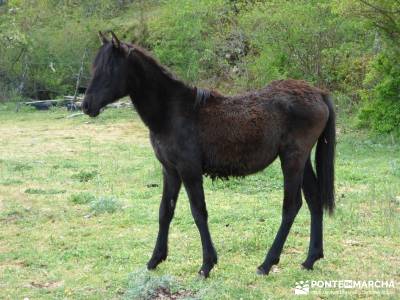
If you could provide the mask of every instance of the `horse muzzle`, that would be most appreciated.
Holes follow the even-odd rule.
[[[100,111],[100,109],[95,107],[92,107],[94,106],[90,104],[91,102],[85,96],[85,98],[82,104],[82,110],[83,112],[91,117],[95,117],[99,115]]]

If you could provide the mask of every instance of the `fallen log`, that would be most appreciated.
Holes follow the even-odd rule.
[[[122,108],[131,107],[133,106],[132,103],[122,102],[118,102],[116,103],[109,104],[105,107],[110,108]]]
[[[21,103],[24,104],[29,105],[39,103],[55,103],[59,102],[66,101],[65,99],[55,99],[51,100],[36,100],[24,102]]]
[[[81,109],[81,100],[83,100],[84,99],[80,97],[76,99],[80,101],[73,101],[72,98],[74,96],[67,96],[62,99],[37,100],[22,102],[19,104],[29,105],[34,107],[39,110],[47,110],[52,106],[65,106],[68,110],[72,111]]]
[[[77,96],[75,99],[74,96],[71,96],[67,95],[69,96],[64,96],[64,99],[70,101],[83,101],[83,98],[85,97],[81,96]]]
[[[38,110],[47,110],[52,106],[54,105],[53,102],[49,101],[42,101],[38,102],[35,102],[27,104],[30,105],[34,107]]]
[[[64,98],[62,99],[37,100],[34,100],[23,102],[18,103],[17,112],[20,105],[29,105],[34,107],[39,110],[47,110],[51,108],[49,107],[56,106],[64,106],[70,111],[76,111],[81,109],[82,102],[84,98],[82,97],[76,97],[76,99],[74,102],[74,96],[64,96]],[[107,105],[106,108],[124,108],[133,107],[132,102],[123,101],[122,102],[118,102]]]

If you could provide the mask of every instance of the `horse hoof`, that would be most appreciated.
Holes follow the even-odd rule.
[[[301,264],[303,269],[309,270],[313,270],[313,264],[311,264],[307,262],[304,262]]]
[[[265,276],[268,275],[269,272],[265,271],[262,267],[258,267],[256,272],[258,276],[259,275]]]
[[[200,278],[204,280],[205,279],[209,277],[209,272],[203,271],[205,270],[200,270],[198,273]]]
[[[153,257],[147,264],[147,268],[148,270],[152,270],[156,269],[156,268],[161,262],[165,260],[165,258],[157,258],[153,259]]]
[[[148,270],[152,270],[156,269],[156,268],[158,264],[157,264],[153,262],[148,262],[147,264],[147,268]]]
[[[313,270],[313,266],[316,261],[324,257],[323,253],[319,253],[321,254],[314,255],[308,258],[302,263],[302,267],[307,270]]]

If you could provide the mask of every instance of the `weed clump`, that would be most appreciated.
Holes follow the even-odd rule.
[[[87,204],[91,202],[96,200],[96,197],[93,195],[89,193],[85,192],[81,192],[81,193],[71,195],[70,200],[75,204]]]
[[[77,179],[81,182],[87,182],[91,180],[98,175],[98,172],[96,171],[80,171],[80,172],[73,175],[72,176],[73,179]]]
[[[62,194],[66,192],[66,190],[62,190],[50,189],[46,190],[33,188],[29,188],[24,191],[24,192],[28,194],[34,194],[41,195],[39,194],[45,195]]]
[[[100,197],[90,202],[90,209],[93,214],[113,213],[121,209],[122,207],[121,202],[114,198],[110,197]]]
[[[130,273],[128,279],[128,286],[123,298],[127,300],[134,299],[148,300],[153,299],[196,299],[193,292],[186,290],[179,289],[179,285],[174,279],[173,277],[165,275],[161,276],[156,276],[151,274],[146,270],[137,270],[137,271]]]

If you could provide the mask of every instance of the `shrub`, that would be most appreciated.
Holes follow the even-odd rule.
[[[393,53],[387,51],[378,55],[371,64],[369,72],[367,75],[366,84],[372,87],[364,90],[362,95],[363,107],[359,115],[360,125],[370,128],[379,133],[387,133],[391,132],[400,133],[400,61],[399,54]]]
[[[109,213],[113,213],[122,208],[122,206],[120,202],[116,199],[111,197],[100,197],[90,202],[90,209],[92,213],[96,214]]]
[[[183,79],[189,82],[194,82],[200,79],[208,79],[213,72],[216,76],[219,69],[223,67],[224,63],[224,59],[220,58],[216,55],[218,41],[219,39],[218,32],[223,27],[227,12],[225,6],[225,1],[221,0],[216,1],[212,0],[188,1],[172,0],[164,3],[160,14],[150,20],[149,28],[151,28],[149,42],[153,49],[155,55],[163,63],[170,67]]]
[[[358,23],[345,18],[334,10],[334,3],[327,1],[266,1],[255,4],[254,8],[248,10],[238,16],[238,21],[249,41],[249,53],[247,60],[249,74],[247,79],[249,87],[261,87],[271,80],[288,77],[307,80],[315,84],[333,89],[339,88],[342,80],[343,73],[348,73],[350,62],[360,56],[360,52],[365,52],[364,43],[358,42],[360,33],[364,33],[365,42],[369,42],[374,37],[370,34],[365,34],[363,28],[357,27]]]

